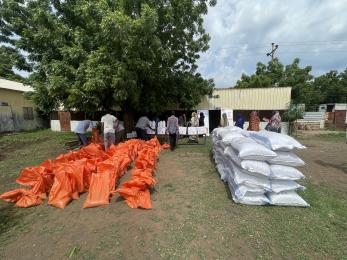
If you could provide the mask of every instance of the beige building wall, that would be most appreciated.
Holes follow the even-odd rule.
[[[274,88],[265,88],[231,89],[214,89],[212,97],[205,96],[199,105],[194,108],[196,109],[207,109],[209,110],[225,108],[225,109],[242,110],[285,110],[287,109],[291,99],[291,87],[278,87]]]
[[[36,108],[32,101],[29,100],[24,97],[24,92],[14,90],[4,89],[0,87],[0,102],[8,103],[8,106],[0,105],[0,132],[13,131],[27,130],[31,130],[39,128],[44,126],[44,121],[37,115]],[[33,108],[33,120],[28,120],[24,119],[24,107]]]

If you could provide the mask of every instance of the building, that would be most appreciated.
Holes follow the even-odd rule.
[[[226,89],[215,89],[212,95],[203,97],[201,103],[194,108],[199,112],[197,113],[203,112],[205,115],[205,125],[209,126],[209,131],[217,127],[218,127],[221,114],[226,113],[229,121],[229,125],[235,124],[234,123],[237,113],[242,113],[246,121],[244,128],[248,128],[248,121],[250,112],[256,110],[261,120],[263,117],[270,118],[272,111],[277,110],[282,114],[287,109],[291,99],[291,87],[273,87],[271,88],[242,88],[236,89],[232,88]],[[287,132],[288,124],[283,122],[282,125],[282,131]],[[264,129],[267,123],[264,120],[260,125],[260,129]]]
[[[44,121],[39,116],[32,101],[28,100],[23,94],[27,92],[33,91],[33,88],[18,82],[2,79],[0,77],[0,132],[7,132],[16,131],[31,130],[44,127]]]
[[[347,123],[347,104],[345,103],[330,103],[328,104],[321,104],[319,107],[319,111],[325,113],[325,123],[328,128],[337,129],[345,129],[345,127]]]
[[[246,120],[244,128],[248,128],[248,120],[250,112],[254,110],[258,111],[261,120],[263,117],[270,118],[272,111],[277,110],[281,113],[288,109],[291,98],[291,87],[273,87],[275,88],[270,88],[224,89],[214,89],[213,94],[209,96],[202,97],[201,101],[193,110],[199,112],[197,114],[204,113],[205,117],[205,126],[209,129],[206,131],[210,132],[219,125],[222,113],[226,113],[229,121],[229,125],[233,125],[236,117],[237,113],[242,113]],[[84,113],[73,111],[57,111],[52,113],[51,118],[51,129],[54,131],[73,131],[79,120],[84,120]],[[117,116],[124,119],[125,124],[131,126],[125,128],[129,131],[132,131],[134,120],[130,121],[124,118],[122,111],[119,111]],[[178,115],[185,113],[189,119],[189,117],[192,110],[186,111],[171,107],[167,110],[176,110]],[[103,114],[96,110],[97,115],[90,119],[95,120],[99,120]],[[288,124],[284,121],[282,124],[282,130],[285,134],[287,132]],[[261,129],[264,129],[267,123],[263,120],[260,125]],[[166,120],[167,113],[162,115],[161,120]]]

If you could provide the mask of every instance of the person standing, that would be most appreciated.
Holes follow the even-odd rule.
[[[160,120],[158,116],[159,115],[155,115],[153,119],[153,120],[155,123],[155,135],[158,135],[158,128]]]
[[[245,121],[243,116],[242,113],[239,112],[237,115],[237,118],[235,122],[235,126],[239,127],[239,128],[243,129],[244,124],[244,120]]]
[[[179,128],[178,122],[178,118],[175,115],[175,113],[176,112],[172,111],[170,116],[167,121],[167,125],[166,134],[169,134],[170,145],[171,151],[174,151],[176,149],[177,143],[177,135]]]
[[[115,124],[115,144],[117,144],[124,141],[125,137],[124,139],[125,132],[124,123],[125,122],[117,120]]]
[[[196,112],[192,112],[190,123],[190,126],[193,127],[199,127],[199,119]],[[198,143],[198,135],[196,134],[192,135],[189,135],[188,142],[189,143],[193,142],[194,143]]]
[[[135,129],[137,136],[138,139],[147,140],[145,141],[149,140],[149,137],[146,131],[147,126],[148,127],[154,131],[156,130],[152,128],[150,124],[150,121],[147,116],[143,116],[139,118],[136,124]]]
[[[200,112],[199,122],[199,126],[204,126],[204,122],[205,116],[203,112]]]
[[[229,124],[228,120],[227,115],[228,114],[224,113],[223,112],[222,117],[220,121],[220,126],[223,127],[227,127]]]
[[[190,122],[192,127],[198,127],[199,125],[199,119],[196,112],[192,112],[191,118],[191,122]]]
[[[77,136],[79,140],[80,144],[84,146],[87,145],[88,141],[86,134],[87,129],[91,126],[91,121],[89,120],[81,120],[83,121],[79,121],[76,128],[75,128],[74,132]]]
[[[260,124],[260,120],[258,115],[256,111],[252,111],[250,114],[249,125],[247,129],[247,130],[252,131],[258,131],[260,130],[259,126]]]
[[[271,119],[263,118],[264,121],[268,122],[267,127],[266,125],[265,130],[271,131],[274,132],[281,133],[281,117],[278,111],[273,111]]]
[[[183,114],[179,116],[179,126],[185,127],[187,122],[186,115],[184,112]]]
[[[102,125],[104,130],[103,129],[104,135],[104,141],[105,151],[107,151],[109,147],[109,141],[110,143],[110,144],[114,144],[115,140],[115,131],[114,126],[117,120],[117,118],[111,114],[109,113],[108,113],[102,117],[101,120]]]

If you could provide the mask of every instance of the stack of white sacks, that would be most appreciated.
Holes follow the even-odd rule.
[[[295,191],[306,189],[295,181],[303,179],[304,175],[294,167],[305,165],[304,161],[293,153],[293,149],[304,149],[305,147],[291,137],[286,135],[267,131],[253,132],[246,131],[236,127],[227,127],[223,128],[218,128],[213,131],[213,153],[217,169],[220,174],[223,181],[227,182],[234,201],[237,203],[252,205],[264,205],[269,204],[283,206],[301,206],[306,207],[310,205],[300,197]]]

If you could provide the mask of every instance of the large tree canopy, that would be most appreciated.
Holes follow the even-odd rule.
[[[292,64],[285,66],[276,59],[270,62],[266,65],[258,62],[255,74],[249,76],[244,74],[242,75],[240,80],[237,81],[236,88],[248,88],[271,87],[284,87],[288,86],[292,87],[292,99],[295,104],[301,103],[305,104],[307,110],[315,110],[320,103],[343,102],[347,102],[347,69],[339,74],[335,71],[332,71],[324,75],[315,78],[310,74],[312,67],[308,66],[301,68],[299,65],[300,61],[297,57]]]
[[[209,0],[120,0],[116,1],[106,0],[38,0],[34,1],[14,0],[2,0],[0,7],[0,40],[28,53],[27,61],[32,65],[33,72],[29,79],[36,92],[33,98],[42,110],[49,112],[53,108],[62,104],[66,107],[89,111],[117,106],[128,107],[143,111],[161,111],[171,104],[177,104],[182,107],[191,107],[199,102],[201,95],[209,94],[213,87],[213,80],[204,80],[196,71],[196,61],[199,57],[198,53],[208,50],[209,37],[203,27],[203,16],[207,13],[208,5],[215,5],[217,1]]]
[[[30,70],[30,67],[27,65],[25,60],[22,55],[20,55],[18,51],[10,47],[4,46],[0,46],[0,78],[4,78],[10,80],[19,81],[23,81],[23,79],[20,75],[16,74],[14,70],[13,69],[15,68],[19,70]]]

